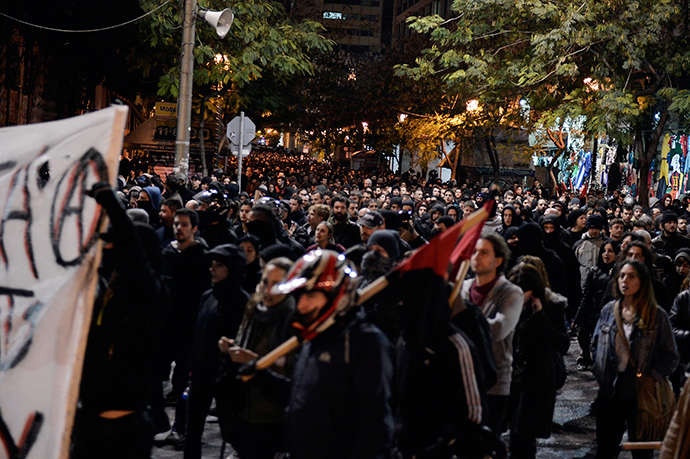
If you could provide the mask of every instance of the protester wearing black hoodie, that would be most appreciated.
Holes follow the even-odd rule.
[[[154,323],[163,290],[156,271],[161,256],[153,229],[147,225],[135,226],[125,213],[114,192],[107,183],[97,183],[90,194],[105,208],[112,223],[107,236],[113,247],[107,249],[99,273],[102,277],[101,287],[95,302],[86,350],[80,389],[80,402],[75,421],[72,458],[148,458],[153,444],[154,427],[149,406],[162,404],[162,395],[154,371],[154,348],[157,338]]]
[[[525,255],[532,255],[541,259],[544,263],[549,279],[548,279],[552,290],[564,296],[568,296],[568,283],[567,276],[564,264],[562,260],[555,251],[545,248],[543,241],[543,234],[539,226],[535,223],[529,223],[519,227],[517,235],[518,239],[517,244],[517,248],[518,256]]]
[[[191,374],[187,408],[188,412],[186,434],[185,459],[197,459],[201,457],[201,441],[205,420],[211,405],[219,364],[220,351],[218,347],[218,342],[222,336],[235,337],[238,331],[249,296],[241,287],[244,280],[246,265],[244,250],[234,244],[225,244],[213,248],[208,254],[212,264],[210,269],[213,287],[204,293],[201,299],[201,306],[196,322],[194,336],[194,343],[191,356]]]
[[[580,274],[579,265],[573,249],[566,243],[562,239],[562,234],[560,224],[560,219],[555,215],[547,215],[542,219],[541,226],[544,236],[544,244],[547,249],[551,249],[560,257],[563,262],[567,277],[568,293],[566,296],[568,300],[568,306],[566,309],[566,319],[571,320],[574,316],[581,301]]]

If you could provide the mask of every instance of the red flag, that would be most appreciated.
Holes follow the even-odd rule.
[[[464,253],[473,251],[477,239],[493,205],[494,200],[489,200],[483,207],[437,236],[427,245],[420,248],[393,270],[402,273],[414,270],[418,270],[431,268],[439,276],[446,278],[448,274],[449,262],[454,259],[453,265]],[[476,230],[477,235],[468,239],[467,245],[472,245],[467,249],[463,243],[456,247],[459,238],[471,230]],[[471,243],[470,239],[474,239],[474,243]],[[474,235],[474,231],[470,234]]]

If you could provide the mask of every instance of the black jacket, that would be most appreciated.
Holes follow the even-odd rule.
[[[196,321],[194,333],[194,342],[191,359],[192,381],[206,377],[211,381],[215,381],[219,361],[220,353],[218,346],[218,342],[222,336],[235,337],[239,328],[249,296],[233,278],[230,277],[224,281],[214,284],[213,288],[205,292],[201,299],[201,306]]]
[[[194,326],[200,306],[200,300],[203,293],[211,287],[209,268],[211,262],[207,259],[205,246],[200,242],[196,242],[183,251],[179,250],[176,240],[163,249],[163,268],[162,277],[167,286],[170,293],[170,299],[166,314],[166,328],[171,334],[173,339],[181,339],[191,343]]]
[[[299,355],[294,372],[286,426],[290,457],[294,459],[335,459],[346,458],[359,459],[387,457],[392,442],[393,430],[393,419],[390,401],[392,391],[393,369],[391,344],[381,331],[371,324],[356,319],[345,326],[336,324],[305,345]]]
[[[604,304],[602,301],[610,285],[611,274],[610,270],[603,270],[599,266],[591,268],[585,283],[585,288],[583,294],[582,299],[575,317],[575,323],[592,333],[597,322],[602,308]]]
[[[156,381],[153,374],[153,350],[157,338],[154,323],[164,292],[150,256],[158,250],[156,238],[152,228],[147,229],[151,237],[146,241],[141,237],[146,233],[137,230],[121,206],[112,190],[105,189],[97,194],[97,201],[107,210],[112,226],[110,232],[115,248],[111,250],[114,257],[114,275],[108,279],[102,277],[100,291],[95,302],[85,355],[80,391],[80,399],[84,410],[95,415],[106,410],[144,410],[155,395]]]

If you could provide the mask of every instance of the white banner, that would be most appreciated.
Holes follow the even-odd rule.
[[[72,424],[77,400],[80,374],[96,284],[96,270],[100,255],[97,249],[98,229],[103,219],[99,205],[84,193],[97,181],[115,182],[127,114],[127,107],[112,107],[94,113],[66,120],[0,129],[0,458],[50,459],[67,457]]]

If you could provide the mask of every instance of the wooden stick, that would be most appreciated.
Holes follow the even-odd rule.
[[[256,367],[257,370],[262,370],[268,368],[273,364],[281,357],[291,352],[301,344],[297,336],[293,336],[264,356],[257,362]],[[244,382],[249,381],[254,375],[243,375],[241,377]]]
[[[469,260],[463,260],[459,268],[455,279],[455,283],[453,289],[449,298],[449,305],[452,309],[454,304],[460,293],[462,287],[463,281],[469,269]]]
[[[623,450],[639,450],[660,449],[663,442],[659,441],[647,441],[645,442],[624,442],[621,446]]]

